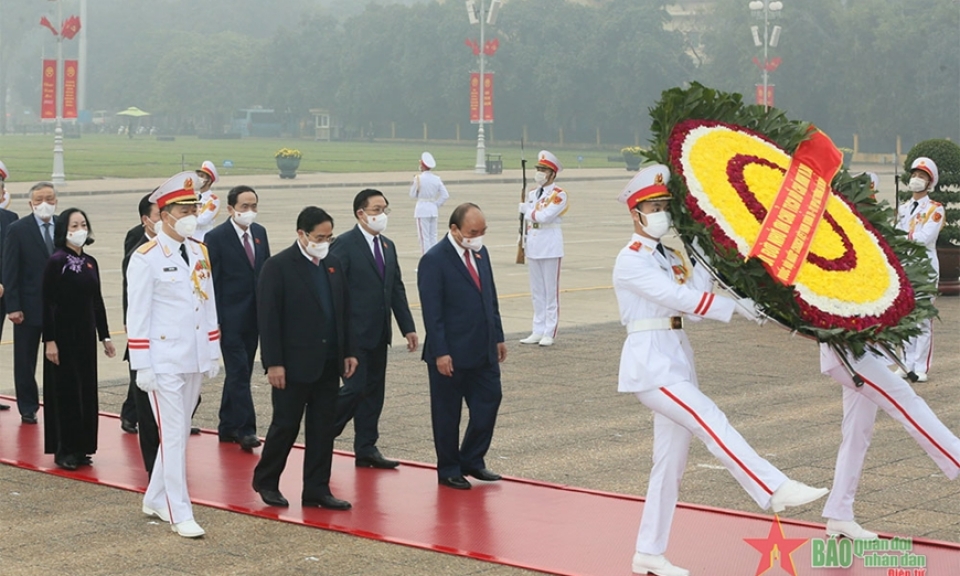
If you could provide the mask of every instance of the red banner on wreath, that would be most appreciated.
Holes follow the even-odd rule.
[[[42,79],[41,102],[41,119],[52,119],[56,118],[57,69],[56,60],[50,59],[44,59],[42,62]]]
[[[480,73],[471,73],[470,78],[470,122],[478,125],[480,116]],[[492,123],[494,120],[493,103],[493,73],[484,73],[483,99],[484,111],[484,123]]]
[[[773,277],[784,285],[792,285],[809,252],[814,234],[823,216],[830,191],[830,183],[842,164],[842,154],[826,134],[816,130],[809,139],[801,143],[795,152],[783,183],[761,227],[760,233],[750,252],[748,257],[758,257]]]
[[[77,118],[77,92],[78,60],[64,60],[64,81],[62,111],[62,118],[69,119],[73,119]]]

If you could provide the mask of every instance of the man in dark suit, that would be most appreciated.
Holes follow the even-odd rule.
[[[328,252],[333,237],[333,218],[318,207],[307,207],[297,216],[297,242],[264,263],[259,280],[257,305],[262,361],[272,388],[273,413],[260,458],[253,475],[253,488],[268,505],[286,507],[288,503],[279,490],[279,479],[306,412],[305,448],[301,505],[347,511],[352,505],[333,496],[329,486],[333,452],[336,403],[340,376],[350,378],[358,365],[347,314],[349,302],[346,281],[340,261]]]
[[[2,249],[9,225],[10,225],[20,217],[17,214],[4,208],[0,208],[0,255],[2,255]],[[6,205],[8,198],[4,183],[8,176],[8,172],[4,164],[0,161],[0,200],[0,205]],[[6,315],[6,300],[2,297],[3,291],[2,269],[0,269],[0,337],[2,337],[3,321]],[[10,409],[10,405],[0,403],[0,411]]]
[[[221,442],[237,442],[245,452],[262,445],[256,434],[256,416],[251,391],[251,378],[258,342],[257,303],[256,294],[258,277],[265,261],[271,256],[265,228],[254,222],[258,209],[258,196],[252,187],[240,185],[231,189],[227,196],[229,219],[207,233],[204,238],[210,257],[221,335],[221,351],[226,371],[219,414],[219,438]]]
[[[450,217],[448,235],[421,257],[418,272],[418,284],[426,335],[422,358],[428,364],[433,432],[438,461],[437,468],[440,485],[463,490],[470,489],[471,485],[464,476],[470,476],[485,481],[497,481],[501,476],[486,468],[484,458],[490,445],[502,396],[500,364],[505,360],[507,352],[489,255],[483,245],[486,223],[483,213],[476,204],[466,203],[457,207]],[[468,405],[469,421],[462,443],[458,442],[463,400]]]
[[[14,325],[14,377],[18,408],[24,424],[36,424],[39,405],[39,396],[36,375],[37,354],[43,326],[43,310],[42,293],[43,273],[47,260],[54,250],[53,239],[57,198],[53,183],[41,182],[31,187],[29,194],[32,213],[10,224],[3,245],[2,265],[7,315]]]
[[[138,439],[145,468],[149,477],[153,470],[160,443],[159,431],[150,404],[149,395],[136,385],[137,371],[129,369],[128,395],[121,409],[121,428],[128,433],[139,433]],[[141,221],[139,237],[126,252],[121,264],[122,282],[122,306],[125,329],[128,304],[128,293],[127,270],[131,257],[135,250],[157,236],[155,227],[160,223],[160,210],[156,203],[149,200],[152,192],[145,195],[139,203],[138,208]],[[129,362],[129,346],[126,347],[123,359]]]
[[[353,206],[358,225],[338,238],[330,250],[341,262],[347,282],[351,303],[349,323],[357,344],[358,366],[354,376],[345,378],[337,399],[336,436],[340,435],[349,421],[354,418],[355,466],[388,469],[397,467],[400,462],[384,458],[377,447],[379,418],[383,409],[388,346],[392,343],[392,313],[407,341],[407,351],[414,352],[419,344],[412,315],[410,311],[393,242],[382,235],[390,211],[388,202],[380,191],[366,188],[356,195]]]

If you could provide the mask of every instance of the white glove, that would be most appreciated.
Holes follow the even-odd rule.
[[[694,237],[692,242],[689,245],[691,250],[696,256],[695,260],[701,260],[708,265],[712,265],[712,261],[711,257],[707,255],[701,245],[700,245],[697,237]]]
[[[525,215],[523,216],[527,216],[530,210],[530,204],[529,204],[525,202],[520,202],[519,205],[519,213]]]
[[[136,384],[143,392],[151,392],[157,390],[157,386],[156,375],[152,369],[143,369],[137,371],[136,380]]]
[[[217,377],[220,371],[219,363],[214,362],[211,367],[206,373],[207,379],[212,379]]]
[[[736,303],[735,312],[745,318],[760,325],[764,324],[766,320],[765,316],[755,302],[755,301],[749,298],[737,298]]]

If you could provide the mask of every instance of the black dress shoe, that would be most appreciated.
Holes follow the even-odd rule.
[[[320,507],[333,510],[348,510],[352,508],[352,506],[350,502],[344,500],[338,499],[331,495],[327,495],[312,499],[302,499],[302,507]]]
[[[75,471],[78,467],[78,463],[76,459],[73,455],[69,455],[61,457],[55,457],[55,463],[57,467],[70,471]]]
[[[198,427],[191,427],[190,432],[191,435],[198,435],[201,433],[201,429]]]
[[[355,462],[355,466],[359,468],[364,468],[391,469],[398,467],[400,463],[399,461],[391,460],[384,458],[381,454],[377,453],[369,456],[356,457]]]
[[[501,480],[502,476],[489,470],[490,469],[482,468],[484,469],[470,470],[465,470],[464,474],[475,478],[479,480],[491,482]]]
[[[243,437],[237,440],[243,450],[248,452],[252,452],[254,448],[256,448],[262,445],[262,443],[259,438],[255,435],[251,434]]]
[[[10,405],[0,403],[0,411],[3,411],[10,410]]]
[[[121,419],[121,423],[120,426],[123,431],[127,433],[134,434],[138,434],[138,429],[137,424],[125,419]]]
[[[239,443],[240,439],[236,436],[223,434],[219,434],[218,437],[220,443]]]
[[[81,454],[76,455],[76,460],[79,466],[92,466],[93,462],[91,455]]]
[[[917,383],[919,379],[918,375],[913,371],[911,371],[907,373],[907,379],[912,383]]]
[[[21,414],[21,419],[22,423],[27,424],[37,424],[38,422],[37,418],[36,413],[27,413],[22,415]]]
[[[440,485],[459,490],[469,490],[471,486],[470,482],[466,480],[463,476],[456,476],[454,477],[440,478],[439,483]]]
[[[281,507],[288,507],[289,503],[279,490],[272,490],[262,489],[258,491],[264,503],[270,506]]]

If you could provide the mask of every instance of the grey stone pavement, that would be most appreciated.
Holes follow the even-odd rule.
[[[644,494],[651,459],[652,415],[631,396],[616,393],[618,361],[624,337],[610,280],[615,256],[631,235],[630,221],[615,197],[631,175],[623,170],[566,170],[559,180],[573,200],[564,227],[566,247],[561,284],[561,326],[555,347],[523,347],[516,341],[528,333],[531,314],[526,268],[515,264],[519,170],[496,176],[441,172],[453,196],[443,215],[461,201],[475,201],[486,211],[489,227],[486,243],[491,253],[510,354],[503,368],[504,401],[487,465],[507,475],[634,495]],[[197,506],[194,512],[208,536],[188,542],[141,515],[139,494],[0,465],[0,571],[4,574],[260,574],[387,575],[522,574],[524,570]],[[840,386],[819,374],[817,345],[771,325],[759,327],[736,317],[730,324],[705,321],[690,327],[701,384],[758,452],[797,480],[829,487],[841,428]],[[857,500],[857,519],[871,530],[960,543],[960,482],[949,481],[897,423],[881,412]],[[267,227],[274,252],[293,242],[295,216],[304,205],[316,204],[331,210],[340,233],[352,225],[351,200],[360,187],[376,184],[393,203],[387,235],[396,242],[415,318],[420,319],[414,272],[419,257],[407,183],[413,173],[301,175],[293,182],[267,176],[225,177],[219,191],[244,182],[260,190],[260,222]],[[135,222],[138,197],[160,183],[152,180],[69,182],[61,194],[60,209],[75,205],[87,210],[98,242],[89,249],[100,262],[110,322],[118,346],[123,347],[119,267],[123,234]],[[380,447],[388,457],[433,463],[426,370],[419,357],[398,346],[391,351]],[[960,298],[940,298],[941,321],[935,325],[935,363],[930,382],[916,387],[948,427],[960,432]],[[681,501],[750,512],[761,512],[702,445],[694,442],[681,491]],[[100,404],[103,411],[117,412],[126,392],[126,363],[100,359]],[[222,377],[205,385],[195,424],[215,430]],[[0,394],[13,394],[10,323],[0,346]],[[270,421],[269,384],[259,375],[252,384],[261,435]],[[789,517],[820,523],[821,502],[789,511]],[[349,428],[336,447],[350,451],[353,442]],[[26,212],[25,201],[15,198],[13,209]],[[27,184],[11,184],[14,194],[26,192]],[[623,550],[624,574],[633,551]],[[106,427],[99,434],[123,434],[118,428]],[[592,536],[585,526],[584,546]]]

